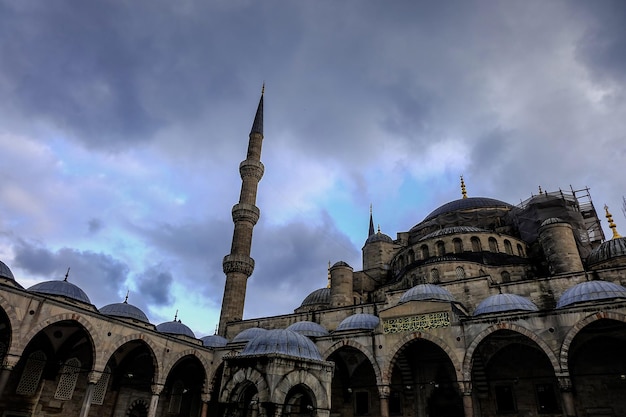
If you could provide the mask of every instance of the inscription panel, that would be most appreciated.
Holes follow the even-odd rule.
[[[402,317],[384,320],[383,323],[383,330],[384,334],[400,333],[407,332],[412,332],[430,329],[448,327],[450,326],[449,312],[437,312],[428,314],[413,316]]]

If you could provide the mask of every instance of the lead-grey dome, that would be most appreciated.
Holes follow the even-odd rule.
[[[129,318],[137,320],[145,323],[149,323],[148,319],[144,312],[140,309],[126,302],[116,303],[107,305],[99,309],[100,313],[110,316],[124,318]]]
[[[410,301],[439,301],[454,302],[456,301],[453,295],[446,289],[437,285],[431,284],[419,284],[406,291],[401,297],[399,302],[404,303]]]
[[[498,294],[485,298],[476,308],[473,314],[475,316],[479,315],[499,312],[522,311],[538,311],[538,307],[531,301],[521,296],[514,294]]]
[[[469,197],[467,198],[459,199],[447,203],[439,207],[426,216],[425,221],[432,219],[442,214],[451,213],[449,212],[468,210],[482,208],[505,208],[509,209],[514,207],[506,202],[494,199],[482,197]]]
[[[591,266],[607,260],[619,257],[626,256],[626,238],[621,237],[619,238],[614,238],[603,243],[590,253],[587,259],[587,264]]]
[[[389,236],[379,231],[378,232],[373,234],[368,237],[365,243],[367,244],[376,242],[380,242],[393,243],[393,239]]]
[[[430,233],[424,236],[419,239],[421,241],[436,237],[453,234],[469,233],[486,232],[488,231],[477,227],[469,226],[454,226],[452,227],[447,227]]]
[[[8,266],[0,260],[0,277],[2,278],[6,278],[12,280],[14,280],[14,276],[12,272]]]
[[[323,304],[330,304],[331,292],[330,288],[322,288],[314,291],[309,294],[302,302],[301,307],[312,305]]]
[[[548,218],[541,223],[540,227],[546,226],[552,224],[562,223],[566,223],[563,219],[556,217],[550,217],[552,218]]]
[[[228,343],[227,339],[221,336],[217,335],[210,335],[204,337],[200,339],[205,347],[214,348],[224,347]]]
[[[589,301],[613,299],[618,298],[626,299],[626,288],[620,285],[610,282],[598,280],[593,281],[582,282],[566,290],[557,302],[557,308],[560,308],[575,304]]]
[[[242,342],[249,341],[266,332],[267,332],[267,329],[260,328],[256,327],[252,327],[242,331],[233,338],[231,342]]]
[[[83,303],[92,304],[84,291],[77,286],[65,280],[54,280],[52,281],[47,281],[36,284],[27,289],[27,291],[42,294],[58,296],[69,298]]]
[[[376,316],[371,314],[363,313],[359,313],[350,316],[343,320],[339,325],[335,331],[348,330],[374,330],[381,320]]]
[[[293,324],[287,327],[287,330],[291,330],[308,337],[316,337],[325,336],[329,334],[329,333],[324,327],[317,323],[309,321],[300,321]]]
[[[281,354],[301,358],[315,360],[322,360],[320,352],[312,341],[306,337],[294,331],[283,329],[277,329],[264,332],[250,341],[248,343],[238,356],[266,355],[271,354]]]
[[[176,335],[181,335],[188,336],[195,339],[195,335],[192,330],[181,322],[174,320],[174,321],[162,323],[156,326],[157,331],[167,334]]]

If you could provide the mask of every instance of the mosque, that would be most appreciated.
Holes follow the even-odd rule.
[[[0,417],[106,416],[117,417],[233,416],[240,417],[318,416],[322,417],[383,416],[457,417],[504,416],[626,416],[626,239],[620,236],[607,207],[604,213],[614,236],[606,241],[588,190],[541,191],[516,206],[493,198],[469,197],[461,179],[461,198],[441,205],[411,228],[393,238],[375,229],[372,214],[362,250],[362,264],[356,268],[341,261],[329,267],[327,287],[311,292],[291,314],[242,320],[247,281],[255,268],[250,253],[253,229],[261,213],[256,206],[257,187],[262,177],[263,101],[262,94],[249,137],[247,157],[239,166],[242,182],[240,200],[232,209],[234,229],[231,251],[222,261],[226,280],[218,333],[199,339],[179,320],[153,325],[142,311],[125,301],[96,308],[85,292],[67,280],[46,281],[24,289],[6,264],[0,262]]]

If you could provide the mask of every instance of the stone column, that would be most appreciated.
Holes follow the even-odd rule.
[[[1,367],[0,374],[0,400],[2,397],[7,383],[11,373],[20,358],[20,356],[13,355],[9,356],[8,353],[5,357]]]
[[[558,376],[559,386],[562,398],[564,415],[567,417],[576,417],[576,413],[574,401],[574,395],[573,397],[571,378],[570,380],[569,374],[562,374]]]
[[[87,417],[89,413],[91,403],[96,382],[93,382],[89,381],[87,387],[85,394],[85,395],[79,416],[80,417]]]
[[[471,382],[467,381],[462,381],[459,383],[459,387],[463,396],[463,400],[464,416],[467,417],[474,417],[474,408],[472,392],[472,386]]]
[[[156,414],[159,400],[159,396],[162,391],[164,387],[164,385],[160,384],[152,384],[151,388],[152,392],[152,395],[148,411],[148,417],[156,417]]]
[[[387,385],[380,385],[378,387],[380,403],[380,413],[381,417],[389,417],[389,407],[390,387]]]
[[[201,411],[201,417],[207,417],[208,409],[208,402],[209,402],[211,398],[210,393],[204,393],[204,391],[201,395],[202,406]]]

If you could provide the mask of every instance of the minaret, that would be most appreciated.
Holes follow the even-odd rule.
[[[254,269],[254,260],[250,257],[253,228],[260,216],[260,210],[255,206],[258,184],[264,174],[264,167],[260,160],[263,137],[263,105],[264,85],[250,134],[246,160],[241,162],[239,169],[242,181],[239,203],[234,205],[232,211],[234,229],[230,255],[225,256],[223,262],[223,270],[226,275],[226,280],[218,331],[219,336],[226,337],[226,323],[233,321],[241,320],[243,313],[247,281]]]

